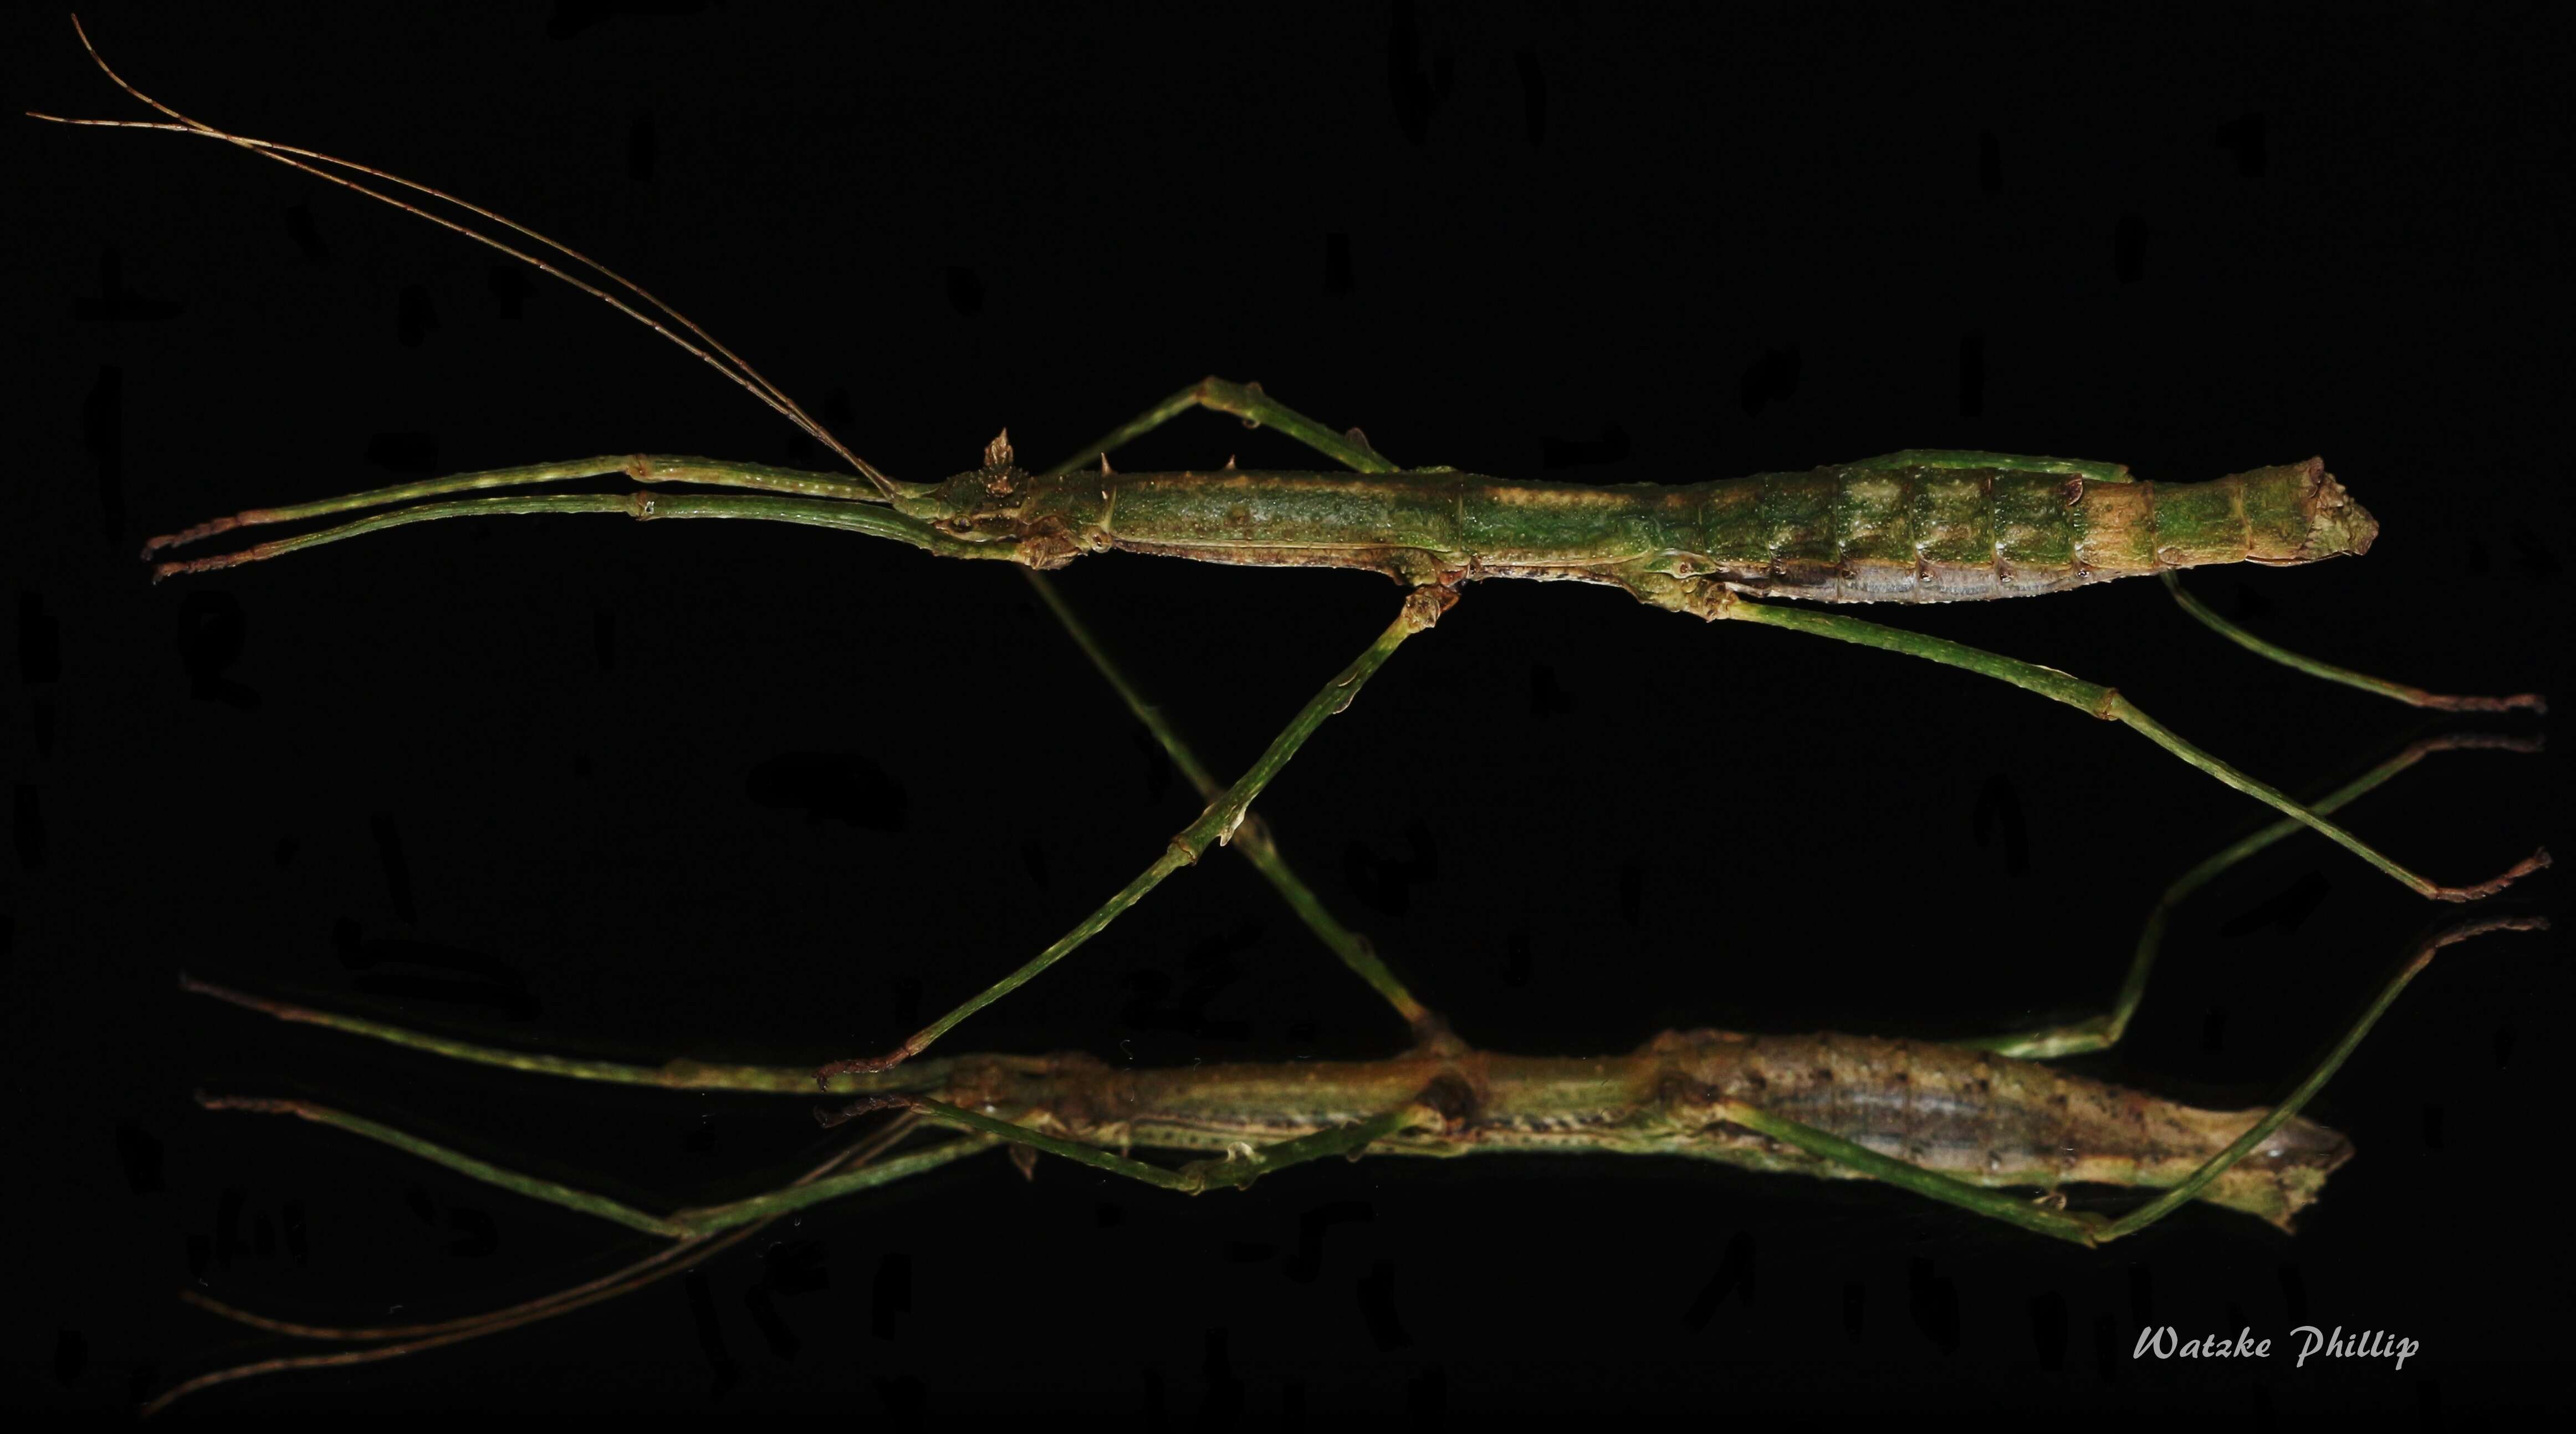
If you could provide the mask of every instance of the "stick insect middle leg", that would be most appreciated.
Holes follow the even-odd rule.
[[[1255,814],[1247,813],[1232,842],[1319,940],[1396,1010],[1425,1049],[1456,1044],[1444,1020],[1412,995],[1365,938],[1343,926],[1285,860],[1267,826]],[[1395,467],[1355,435],[1338,435],[1264,394],[1258,384],[1236,384],[1211,376],[1169,397],[1046,471],[1045,476],[1058,476],[1097,459],[1105,463],[1109,453],[1193,409],[1205,408],[1242,417],[1248,425],[1273,427],[1345,465],[1365,471],[1385,471]],[[1225,789],[1162,713],[1121,672],[1048,575],[1032,568],[1021,571],[1054,617],[1205,802],[1216,802]]]
[[[816,1071],[817,1083],[826,1087],[835,1075],[884,1072],[919,1055],[958,1023],[1029,981],[1102,930],[1175,871],[1194,863],[1209,847],[1225,843],[1236,830],[1252,802],[1327,718],[1347,708],[1358,692],[1407,638],[1431,627],[1456,597],[1452,588],[1434,585],[1414,588],[1394,621],[1351,663],[1302,708],[1245,775],[1208,805],[1200,817],[1168,842],[1163,852],[1141,873],[1045,950],[1007,975],[973,995],[884,1055],[833,1061]]]

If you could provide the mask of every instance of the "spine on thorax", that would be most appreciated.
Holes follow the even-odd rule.
[[[1032,477],[1013,469],[951,479],[928,515],[952,532],[1017,542],[1032,565],[1053,567],[1082,553],[1114,549],[1237,564],[1347,567],[1380,571],[1408,583],[1511,577],[1584,580],[1624,586],[1653,602],[1680,584],[1837,602],[1939,602],[2038,594],[2099,581],[2219,562],[2299,563],[2366,549],[2377,526],[2316,459],[2187,484],[2136,482],[2117,464],[1926,451],[1790,473],[1680,484],[1596,485],[1508,480],[1443,470],[1348,474],[1236,470]]]

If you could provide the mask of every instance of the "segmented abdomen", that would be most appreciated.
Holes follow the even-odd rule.
[[[1705,484],[1701,523],[1708,574],[1742,590],[1840,602],[1938,602],[2030,595],[2166,569],[2225,562],[2298,563],[2365,548],[2376,527],[2316,459],[2193,484],[2108,482],[2073,474],[1992,468],[1844,466]],[[1679,576],[1696,566],[1686,553]]]
[[[2053,1187],[2074,1182],[2160,1187],[2174,1185],[2255,1123],[2262,1111],[2210,1111],[2102,1083],[2046,1065],[1935,1043],[1839,1035],[1783,1037],[1697,1032],[1665,1037],[1656,1049],[1712,1097],[1742,1101],[1888,1155],[1980,1185]],[[2352,1150],[2340,1133],[2298,1117],[2204,1191],[2201,1198],[2287,1224]]]

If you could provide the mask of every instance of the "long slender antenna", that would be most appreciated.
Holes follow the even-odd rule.
[[[27,110],[28,117],[74,126],[155,130],[218,139],[362,194],[503,252],[602,301],[715,368],[846,461],[883,495],[893,497],[897,486],[882,472],[850,450],[787,395],[700,326],[639,285],[567,245],[482,206],[384,170],[317,151],[233,134],[188,116],[141,92],[104,61],[75,13],[71,20],[87,54],[109,79],[132,97],[177,123],[72,118]],[[606,290],[520,248],[358,182],[307,163],[308,159],[378,178],[453,205],[504,226],[582,264],[661,312],[707,345],[702,347]]]

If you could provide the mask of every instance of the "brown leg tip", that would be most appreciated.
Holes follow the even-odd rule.
[[[2485,935],[2501,931],[2544,932],[2551,929],[2551,921],[2545,916],[2524,914],[2470,919],[2457,923],[2426,938],[2420,946],[2414,959],[2418,969],[2444,948]]]
[[[230,565],[213,560],[196,559],[192,560],[171,560],[154,564],[151,575],[151,583],[157,585],[167,579]]]
[[[906,1049],[899,1049],[885,1055],[869,1058],[854,1058],[829,1063],[817,1069],[815,1076],[818,1086],[828,1090],[828,1082],[832,1077],[840,1075],[875,1075],[891,1070],[909,1058],[912,1052]]]
[[[152,540],[146,547],[147,556],[156,548],[189,544],[236,531],[245,526],[275,521],[266,510],[257,510],[210,520]]]
[[[147,559],[161,549],[190,543],[231,531],[240,526],[239,517],[226,517],[208,521],[173,533],[152,537],[144,544],[141,555]]]
[[[2523,877],[2552,865],[2554,861],[2546,848],[2541,848],[2491,880],[2467,887],[2439,888],[2433,894],[2438,900],[2463,903],[2482,900],[2503,890]]]
[[[2441,734],[2421,739],[2414,745],[2419,754],[2450,750],[2480,750],[2503,751],[2521,754],[2536,754],[2546,750],[2546,738],[2541,734],[2469,733]]]
[[[2523,693],[2504,696],[2456,696],[2428,694],[2415,705],[2434,710],[2465,712],[2482,712],[2529,711],[2539,715],[2547,712],[2547,702],[2541,694]]]

